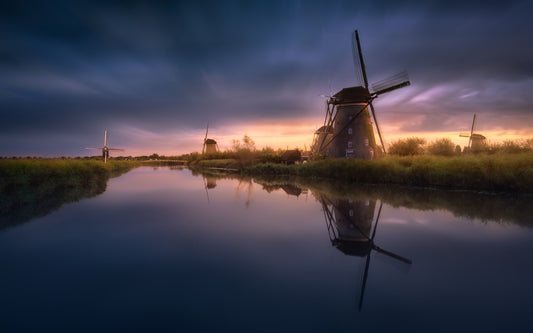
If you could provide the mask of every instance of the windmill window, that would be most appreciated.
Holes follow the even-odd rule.
[[[365,138],[364,143],[365,141],[365,146],[369,146],[369,139],[367,138]]]
[[[354,211],[353,210],[349,210],[349,216],[352,217],[354,216]]]
[[[352,148],[353,144],[352,141],[348,141],[348,148]]]
[[[352,128],[348,128],[348,134],[351,135],[353,134],[353,132]]]

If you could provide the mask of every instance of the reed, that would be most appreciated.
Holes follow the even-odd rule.
[[[504,191],[528,193],[533,193],[533,153],[520,153],[518,154],[466,155],[450,157],[426,155],[416,156],[390,156],[371,161],[351,159],[333,159],[314,161],[298,165],[267,164],[257,164],[244,168],[242,172],[249,175],[291,175],[303,177],[333,179],[351,183],[396,184],[412,186],[491,191]]]

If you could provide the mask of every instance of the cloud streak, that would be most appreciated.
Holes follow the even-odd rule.
[[[434,131],[454,131],[476,111],[488,129],[503,128],[524,133],[532,133],[533,48],[528,35],[533,26],[528,16],[533,7],[528,1],[487,2],[413,1],[399,3],[394,1],[274,1],[266,3],[243,1],[183,1],[156,3],[140,1],[127,2],[65,1],[37,2],[31,4],[11,2],[0,8],[0,38],[4,41],[0,47],[0,129],[7,145],[1,147],[0,155],[23,154],[30,151],[40,155],[63,150],[63,155],[78,155],[79,146],[86,146],[105,129],[118,131],[125,141],[138,143],[138,151],[157,149],[147,141],[160,142],[148,133],[165,133],[175,140],[180,154],[196,148],[167,133],[202,133],[206,122],[235,129],[235,139],[259,122],[286,124],[297,118],[308,119],[315,117],[317,125],[323,120],[324,102],[318,95],[355,84],[350,35],[355,28],[359,29],[370,81],[374,82],[406,69],[413,83],[410,87],[381,96],[375,102],[381,125],[407,134]]]

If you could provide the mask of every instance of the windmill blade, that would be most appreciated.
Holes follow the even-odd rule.
[[[470,136],[471,135],[472,135],[474,131],[475,124],[477,116],[478,115],[474,114],[473,119],[471,130]]]
[[[474,114],[473,119],[471,130],[470,134],[469,143],[468,147],[471,148],[472,139],[473,131],[474,133],[474,128],[476,120],[476,114]]]
[[[407,264],[412,264],[412,261],[409,259],[401,256],[389,251],[383,249],[377,246],[374,246],[373,249],[377,251],[393,258],[401,261]]]
[[[365,66],[362,53],[358,32],[359,31],[355,30],[352,41],[352,47],[354,63],[354,67],[356,72],[356,77],[360,83],[360,77],[358,74],[360,73],[362,77],[364,86],[368,90],[368,83]]]
[[[469,137],[472,135],[469,133],[463,132],[458,135],[461,137]]]
[[[379,220],[383,204],[383,203],[380,199],[380,205],[378,210],[378,214],[377,215],[376,220],[372,234],[371,238],[372,242],[374,238],[376,233],[377,227]]]
[[[332,85],[331,87],[331,83],[330,81],[329,86],[328,94],[321,94],[317,95],[320,96],[320,97],[329,99],[333,98],[334,93],[333,92]]]
[[[364,296],[368,274],[369,267],[370,263],[370,254],[371,253],[367,254],[367,258],[366,262],[365,267],[361,288],[359,302],[358,307],[358,311],[361,312],[363,303]]]
[[[104,147],[108,146],[107,145],[108,139],[108,133],[106,129],[105,132]]]
[[[104,149],[104,147],[87,147],[84,149]]]
[[[207,138],[208,134],[208,129],[209,123],[207,123],[205,137],[204,138],[204,142]]]
[[[107,150],[112,150],[121,151],[125,151],[125,149],[115,148],[107,148]]]
[[[393,91],[400,88],[411,85],[406,70],[401,72],[383,80],[378,81],[372,84],[373,95],[377,96],[378,95]]]
[[[375,113],[375,109],[374,108],[372,102],[369,103],[371,110],[372,116],[374,120],[380,141],[383,151],[384,154],[386,154],[386,152],[380,129],[377,120]]]
[[[209,197],[207,184],[206,180],[203,176],[202,174],[202,178],[204,183],[204,188],[206,193],[208,205],[210,202],[210,201]]]

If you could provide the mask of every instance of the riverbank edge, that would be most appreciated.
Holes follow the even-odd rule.
[[[371,161],[352,159],[329,159],[291,165],[268,163],[242,163],[237,160],[204,160],[187,166],[194,170],[208,172],[223,172],[223,169],[249,176],[293,176],[321,180],[331,180],[351,184],[369,184],[396,185],[427,188],[495,192],[507,192],[527,194],[533,194],[533,153],[514,154],[474,155],[450,157],[432,156],[389,156]]]
[[[117,177],[137,167],[139,163],[131,161],[112,161],[106,164],[99,161],[63,159],[1,159],[0,164],[0,230],[5,228],[23,223],[34,217],[43,216],[65,204],[96,196],[104,192],[110,178]]]

